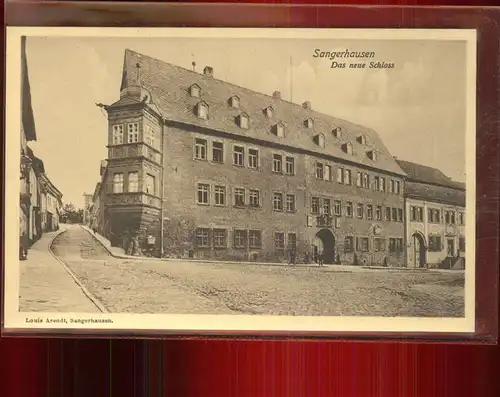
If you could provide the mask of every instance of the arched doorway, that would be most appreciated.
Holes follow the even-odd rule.
[[[413,245],[414,249],[415,267],[424,267],[426,263],[426,253],[425,242],[423,236],[419,233],[418,232],[413,234]]]
[[[335,242],[335,238],[331,230],[325,229],[321,229],[316,235],[314,239],[313,246],[313,258],[316,262],[317,255],[321,252],[323,253],[323,260],[325,264],[332,264],[336,262]]]

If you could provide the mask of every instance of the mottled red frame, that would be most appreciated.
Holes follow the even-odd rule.
[[[498,51],[500,40],[500,9],[479,7],[453,7],[343,6],[244,4],[176,4],[154,3],[143,4],[121,3],[6,3],[6,26],[82,26],[177,27],[181,26],[198,27],[279,27],[312,28],[456,28],[478,29],[477,104],[476,169],[477,175],[476,286],[476,333],[449,333],[297,332],[229,332],[177,331],[173,332],[157,331],[109,331],[105,330],[83,331],[11,330],[5,335],[13,336],[119,338],[168,338],[197,339],[211,337],[231,339],[285,339],[289,340],[320,339],[360,339],[457,342],[496,343],[498,334],[499,228],[499,145],[500,95],[498,73],[500,66]]]

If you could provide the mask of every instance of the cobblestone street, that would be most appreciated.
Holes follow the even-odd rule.
[[[53,250],[67,265],[92,294],[111,312],[160,313],[243,314],[304,315],[337,315],[448,317],[460,317],[464,315],[464,274],[460,272],[439,272],[373,270],[365,269],[343,269],[339,267],[297,267],[262,265],[202,263],[198,262],[125,259],[114,258],[94,238],[90,233],[78,226],[72,226],[54,240]]]

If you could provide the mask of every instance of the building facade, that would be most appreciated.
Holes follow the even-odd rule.
[[[45,173],[42,173],[39,178],[40,195],[41,203],[40,210],[41,208],[41,228],[43,232],[55,231],[59,229],[59,225],[62,203],[62,193],[58,190]]]
[[[453,181],[437,169],[405,161],[398,161],[399,165],[408,175],[405,194],[406,232],[405,236],[407,249],[406,258],[408,267],[432,267],[460,269],[465,269],[465,222],[466,218],[465,213],[466,208],[465,185]]]
[[[216,79],[212,68],[206,67],[201,74],[126,50],[120,98],[115,104],[104,106],[108,114],[108,159],[99,192],[94,198],[102,208],[100,224],[105,235],[116,245],[131,234],[138,235],[142,246],[153,241],[159,255],[249,261],[285,261],[292,250],[297,252],[299,261],[313,261],[322,252],[325,263],[403,266],[405,261],[404,236],[404,174],[375,131],[314,111],[311,103],[295,104],[282,99],[279,92],[265,95]]]
[[[93,194],[85,193],[83,195],[84,199],[83,218],[82,222],[85,224],[89,225],[91,220],[91,208],[93,201]]]

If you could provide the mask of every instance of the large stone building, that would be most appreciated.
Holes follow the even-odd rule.
[[[117,244],[131,233],[138,233],[143,245],[147,236],[153,236],[158,251],[169,255],[236,260],[274,261],[285,259],[291,250],[297,250],[299,260],[313,260],[318,251],[324,252],[325,263],[404,265],[404,174],[375,131],[316,111],[311,103],[296,104],[282,99],[279,92],[266,95],[217,79],[213,68],[205,67],[202,74],[127,50],[124,61],[120,99],[112,105],[104,106],[108,114],[108,157],[99,195],[100,205],[105,207],[100,231]]]
[[[466,202],[465,185],[451,180],[440,171],[434,168],[405,161],[398,161],[399,166],[408,174],[405,191],[406,202],[405,207],[406,217],[407,267],[435,267],[461,269],[465,268],[465,206]]]

